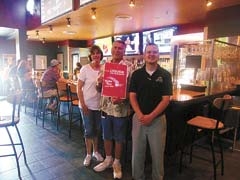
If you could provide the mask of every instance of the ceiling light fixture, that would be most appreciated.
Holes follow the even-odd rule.
[[[132,7],[135,7],[135,0],[131,0],[129,1],[129,5],[132,9]]]
[[[212,5],[212,1],[210,0],[206,0],[206,6],[209,7]]]
[[[92,8],[91,9],[91,18],[95,20],[96,18],[96,8],[94,7]]]
[[[39,30],[36,30],[36,37],[39,38]]]
[[[52,25],[49,25],[49,32],[51,32],[52,34],[53,30]]]
[[[43,45],[44,43],[45,45],[46,40],[44,37],[42,40]]]
[[[70,18],[66,18],[67,20],[67,27],[70,27],[71,25],[71,23]]]

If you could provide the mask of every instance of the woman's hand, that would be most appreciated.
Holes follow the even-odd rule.
[[[82,105],[83,114],[86,115],[88,115],[89,111],[88,107],[84,104],[85,105]]]

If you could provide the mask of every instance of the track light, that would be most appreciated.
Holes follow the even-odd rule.
[[[135,0],[131,0],[129,1],[129,5],[132,9],[132,7],[135,7]]]
[[[91,13],[91,17],[92,19],[96,19],[96,8],[94,7],[90,9],[92,10]]]
[[[71,23],[70,18],[66,18],[67,20],[67,27],[70,27],[71,25]]]
[[[36,30],[36,37],[39,38],[39,30]]]
[[[49,32],[51,32],[52,34],[53,30],[52,25],[49,25]]]
[[[212,5],[212,1],[210,0],[206,0],[206,6],[209,7]]]

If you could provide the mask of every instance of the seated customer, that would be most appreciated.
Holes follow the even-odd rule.
[[[68,81],[62,77],[61,78],[60,70],[60,66],[61,62],[55,59],[52,59],[50,63],[50,67],[44,72],[41,79],[43,87],[42,88],[43,92],[43,96],[49,96],[56,97],[57,95],[56,83],[59,82],[63,82],[67,83]],[[53,101],[49,103],[48,108],[51,109],[52,109],[56,108],[57,104],[57,102],[52,100]]]
[[[33,90],[35,86],[34,85],[32,78],[32,73],[31,68],[27,60],[19,60],[18,64],[16,68],[16,72],[18,77],[20,81],[19,84],[20,82],[20,88],[23,89],[29,90]]]
[[[78,80],[78,75],[80,72],[80,68],[81,70],[82,66],[80,62],[77,62],[76,64],[76,68],[74,70],[74,74],[73,74],[74,76],[74,80]]]

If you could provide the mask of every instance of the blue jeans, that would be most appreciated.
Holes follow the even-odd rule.
[[[80,110],[83,122],[84,130],[84,135],[86,138],[90,138],[97,137],[97,136],[99,133],[101,129],[101,112],[97,110],[89,110],[89,114],[87,115],[83,114],[83,112],[81,108],[80,109]]]
[[[103,135],[103,139],[106,140],[114,140],[118,142],[124,142],[126,138],[127,122],[128,118],[126,117],[115,117],[107,115],[104,117],[102,117],[102,121]]]
[[[132,121],[132,174],[134,179],[137,180],[144,180],[145,178],[144,170],[145,160],[145,156],[147,141],[149,142],[150,151],[152,159],[152,180],[163,180],[164,174],[164,154],[166,138],[166,119],[165,115],[160,116],[153,120],[153,121],[149,126],[145,126],[141,124],[137,118],[136,114],[134,114]]]

